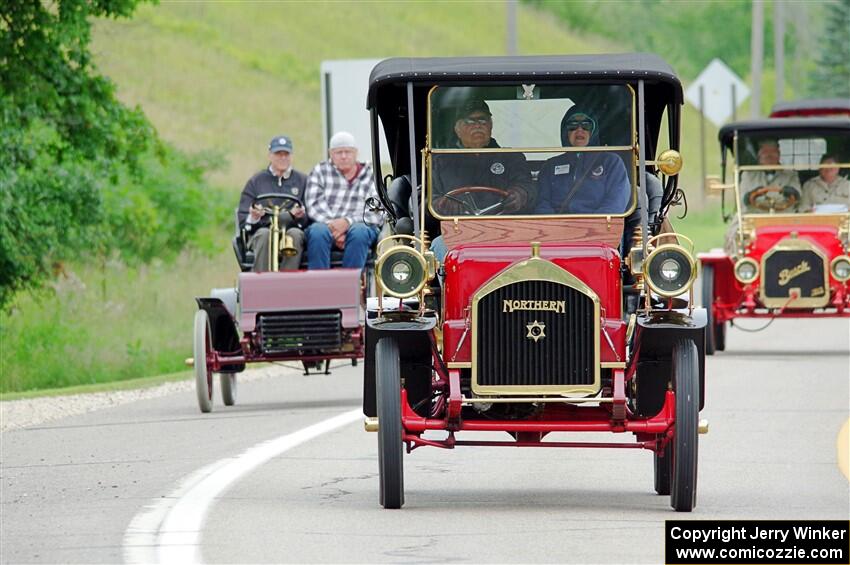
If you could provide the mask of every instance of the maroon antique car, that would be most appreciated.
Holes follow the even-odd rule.
[[[712,330],[707,332],[706,353],[725,349],[727,325],[740,318],[850,317],[850,239],[850,183],[846,178],[850,160],[850,117],[786,118],[735,122],[724,126],[720,132],[723,178],[709,178],[708,189],[722,191],[724,220],[730,221],[724,248],[698,255],[702,265],[702,296]],[[726,183],[727,154],[733,157],[730,182]],[[726,214],[725,203],[730,196],[734,201],[732,210]]]
[[[704,313],[689,300],[697,266],[693,254],[675,234],[663,233],[667,208],[677,199],[678,148],[682,86],[669,66],[654,54],[430,59],[389,59],[372,71],[368,101],[372,117],[374,156],[377,164],[381,123],[392,155],[393,180],[378,190],[396,233],[383,240],[375,269],[379,304],[367,314],[364,404],[367,431],[377,431],[381,505],[398,509],[404,502],[404,455],[424,446],[449,449],[461,446],[636,448],[653,453],[656,493],[668,495],[676,511],[691,511],[696,501],[698,433],[708,428],[697,416],[704,403]],[[658,141],[663,129],[674,148],[657,154]],[[586,432],[589,441],[570,441],[561,432]],[[468,142],[474,130],[487,132],[476,146]],[[612,441],[619,434],[632,434],[634,443]],[[501,440],[480,432],[503,432]]]
[[[303,260],[300,271],[279,271],[278,256],[288,251],[286,230],[277,224],[279,209],[297,198],[284,194],[265,194],[257,197],[254,202],[265,206],[267,214],[272,218],[270,258],[255,258],[246,245],[246,235],[237,227],[233,245],[241,270],[235,288],[213,289],[210,296],[195,298],[199,307],[194,320],[194,357],[187,361],[194,366],[197,397],[200,411],[212,411],[215,374],[219,375],[223,403],[228,407],[236,402],[236,377],[248,363],[284,361],[302,362],[306,374],[324,364],[326,374],[332,359],[350,359],[353,365],[364,356],[363,313],[373,270],[374,258],[370,257],[364,270],[340,268],[341,256],[337,250],[332,253],[332,270],[307,271]],[[270,263],[268,272],[250,272],[253,262],[266,259]]]

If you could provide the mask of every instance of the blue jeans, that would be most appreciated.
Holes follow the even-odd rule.
[[[346,239],[343,253],[342,268],[363,268],[371,250],[377,239],[379,232],[377,227],[361,223],[352,224],[346,233]],[[316,222],[309,225],[306,230],[308,266],[309,270],[330,268],[330,257],[334,242],[331,232],[327,224]]]
[[[447,252],[447,247],[443,241],[442,234],[432,240],[430,245],[430,249],[434,254],[436,259],[440,264],[444,263]]]

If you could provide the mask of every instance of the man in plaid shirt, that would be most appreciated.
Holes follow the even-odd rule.
[[[305,202],[308,216],[314,222],[306,229],[308,269],[329,269],[331,249],[335,246],[344,251],[342,264],[344,268],[363,268],[372,247],[376,242],[383,219],[382,215],[366,209],[366,199],[377,194],[371,165],[357,161],[357,151],[354,137],[348,132],[338,132],[331,139],[329,145],[329,159],[316,165],[308,177],[305,193]]]

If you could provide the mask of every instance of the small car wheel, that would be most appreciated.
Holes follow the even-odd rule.
[[[654,453],[654,489],[658,495],[670,495],[670,480],[673,443],[669,441],[665,448],[664,455],[661,457],[658,453]]]
[[[380,493],[380,502],[383,507],[389,509],[400,509],[404,502],[403,469],[403,452],[401,414],[400,359],[397,341],[391,337],[383,337],[376,346],[377,400],[378,426],[378,442]]]
[[[680,339],[673,345],[673,362],[675,401],[675,429],[673,438],[671,496],[671,506],[677,511],[690,512],[696,505],[697,472],[698,462],[698,415],[700,401],[698,351],[695,343],[689,339]]]
[[[228,406],[232,406],[236,403],[237,393],[237,382],[235,373],[220,373],[221,394],[224,405]]]
[[[715,347],[715,351],[725,351],[725,346],[727,327],[727,323],[718,323],[714,325]]]
[[[199,407],[202,413],[209,413],[212,409],[212,372],[208,370],[207,361],[207,354],[211,345],[208,313],[204,310],[200,310],[195,314],[194,327],[194,363],[195,385]]]
[[[717,349],[716,342],[716,336],[714,316],[713,312],[714,290],[714,270],[713,266],[705,265],[702,270],[702,304],[707,313],[707,321],[705,333],[705,355],[713,355]]]

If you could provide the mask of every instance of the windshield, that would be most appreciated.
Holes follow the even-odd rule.
[[[847,177],[850,170],[850,136],[843,133],[818,134],[790,132],[772,136],[739,133],[736,143],[736,165],[738,201],[743,214],[844,213],[850,209],[850,182]]]
[[[635,161],[633,91],[625,85],[540,86],[520,85],[477,87],[436,87],[429,96],[429,208],[436,217],[485,217],[501,215],[623,215],[633,208]]]

